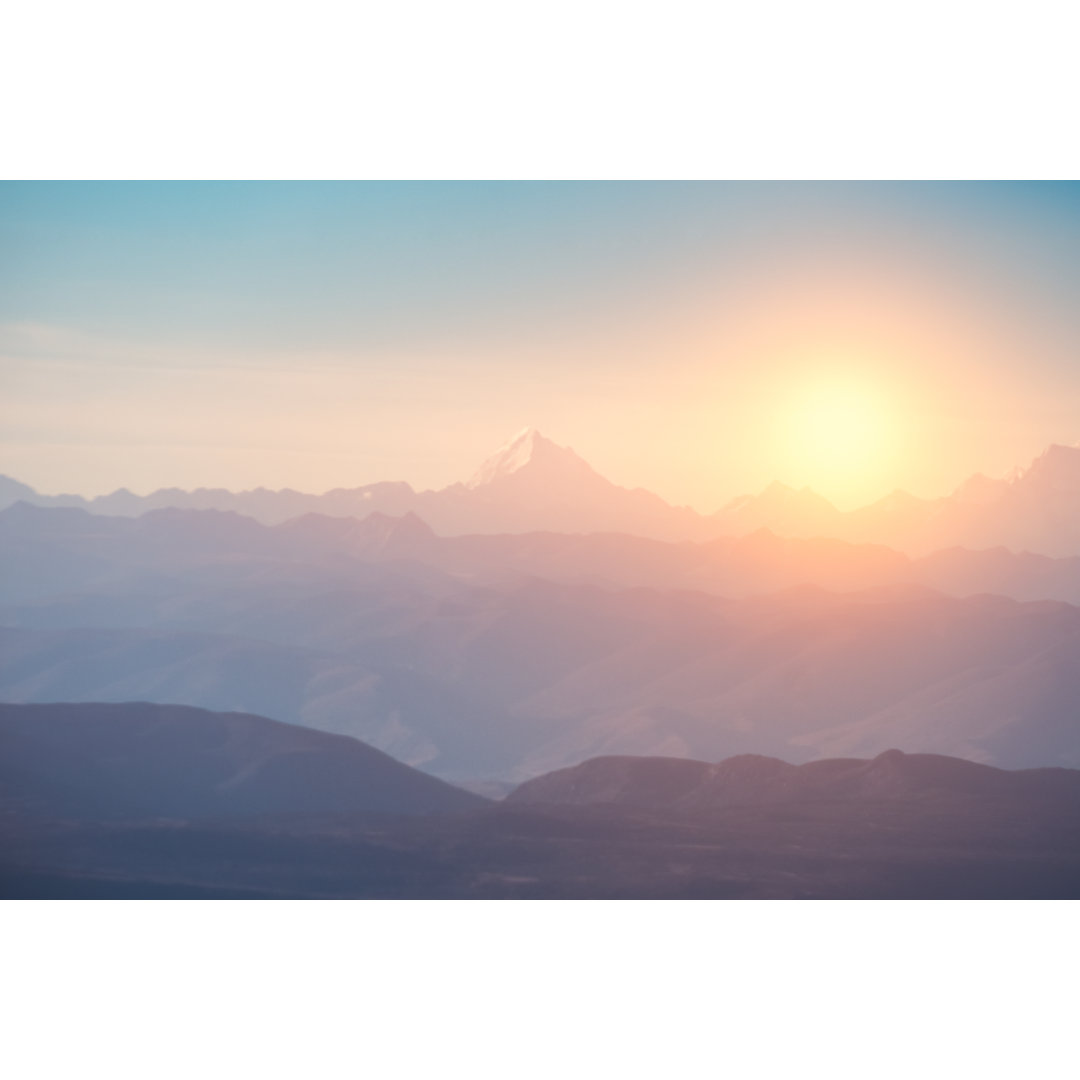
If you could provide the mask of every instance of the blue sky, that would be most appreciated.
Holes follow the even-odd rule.
[[[103,491],[113,487],[289,485],[317,489],[390,477],[434,487],[468,475],[479,457],[527,423],[578,450],[611,478],[707,509],[773,478],[814,485],[840,501],[858,501],[902,485],[928,495],[947,490],[972,470],[1003,471],[1051,441],[1080,440],[1080,184],[429,183],[64,183],[0,184],[0,370],[6,403],[0,416],[5,471],[46,490]],[[800,474],[800,455],[775,435],[786,413],[769,400],[793,392],[818,370],[903,404],[899,451],[859,479]]]

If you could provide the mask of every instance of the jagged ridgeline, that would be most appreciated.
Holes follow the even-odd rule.
[[[166,507],[235,511],[270,525],[311,513],[342,517],[416,514],[438,534],[547,531],[574,533],[611,531],[666,540],[702,540],[729,535],[742,536],[764,527],[781,536],[830,538],[885,545],[914,556],[958,546],[976,549],[1004,548],[1055,557],[1080,556],[1080,446],[1052,445],[1029,465],[996,479],[976,473],[945,498],[922,499],[899,490],[864,508],[843,512],[812,491],[774,483],[757,495],[736,497],[714,513],[700,514],[688,508],[672,506],[648,490],[623,488],[606,480],[578,455],[527,427],[485,461],[470,480],[438,490],[416,491],[405,482],[378,482],[316,495],[286,489],[245,491],[161,489],[144,496],[123,489],[90,500],[76,495],[42,495],[19,481],[0,476],[0,507],[22,501],[41,506],[79,507],[104,515],[135,515]]]

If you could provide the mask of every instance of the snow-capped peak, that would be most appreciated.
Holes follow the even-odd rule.
[[[484,462],[467,484],[468,488],[477,488],[500,477],[514,473],[532,461],[538,450],[545,446],[551,445],[535,428],[525,427]]]

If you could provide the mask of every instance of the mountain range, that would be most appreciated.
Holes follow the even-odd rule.
[[[0,512],[0,618],[17,623],[47,599],[52,610],[102,592],[143,590],[152,577],[160,588],[205,588],[261,582],[268,587],[309,587],[345,579],[352,588],[363,582],[407,581],[429,590],[452,589],[456,584],[499,585],[531,578],[615,588],[687,589],[732,597],[756,595],[807,584],[836,591],[915,585],[959,597],[990,593],[1025,601],[1044,599],[1080,603],[1080,557],[1055,558],[1000,549],[949,548],[914,559],[883,545],[819,538],[783,538],[767,530],[701,542],[667,542],[617,533],[566,534],[549,532],[440,536],[411,512],[396,518],[378,512],[361,519],[309,514],[272,527],[230,511],[157,510],[135,518],[99,516],[77,508],[41,508],[21,502]]]
[[[868,506],[843,512],[809,489],[796,490],[776,482],[757,495],[736,498],[711,515],[672,505],[644,489],[627,489],[607,481],[570,449],[558,446],[533,429],[525,429],[482,464],[470,481],[437,490],[416,491],[405,482],[381,482],[314,495],[292,491],[259,489],[237,493],[219,489],[162,489],[141,497],[123,489],[91,499],[73,495],[41,495],[25,484],[0,476],[0,508],[21,501],[40,506],[75,507],[101,514],[134,516],[160,508],[211,509],[236,512],[273,525],[310,513],[360,519],[376,513],[397,517],[414,513],[438,534],[553,532],[572,533],[614,532],[669,541],[696,540],[745,535],[764,528],[785,537],[822,537],[885,545],[915,557],[956,546],[978,549],[999,548],[1056,557],[1080,556],[1080,446],[1051,445],[1027,467],[998,480],[975,474],[946,497],[923,499],[898,491]]]
[[[127,519],[21,503],[0,512],[0,697],[13,702],[142,700],[262,714],[318,730],[353,735],[406,762],[458,782],[511,782],[604,753],[712,757],[751,752],[796,760],[884,750],[944,753],[1009,767],[1080,764],[1080,736],[1074,704],[1080,690],[1080,609],[1062,601],[1080,600],[1080,560],[956,549],[915,560],[879,545],[777,537],[766,532],[699,543],[670,543],[625,535],[544,533],[439,537],[416,515],[355,519],[310,515],[271,527],[233,512],[166,509]]]
[[[742,756],[716,762],[654,758],[600,758],[528,781],[501,803],[489,802],[406,768],[354,740],[304,731],[257,716],[130,703],[0,706],[0,896],[5,898],[114,899],[454,898],[790,898],[1074,898],[1080,894],[1080,770],[1054,769],[1008,772],[947,757],[887,751],[870,760],[824,760],[797,766],[778,759]]]
[[[765,527],[701,540],[663,540],[629,531],[474,532],[443,535],[413,509],[348,516],[308,512],[272,525],[233,510],[168,507],[131,516],[91,512],[84,506],[38,506],[22,499],[0,512],[0,696],[12,703],[144,701],[262,715],[320,732],[354,736],[416,768],[488,791],[596,756],[629,754],[710,759],[749,753],[802,761],[884,751],[944,754],[1009,768],[1079,765],[1080,558],[952,547],[913,557],[886,545],[825,537],[781,536]],[[611,486],[571,452],[526,431],[453,491],[459,506],[486,507],[490,524],[513,512],[517,530],[532,516],[608,520],[667,512],[655,497]],[[987,510],[1054,498],[1075,509],[1074,449],[1054,447],[1021,476],[968,484],[957,504]],[[784,492],[772,489],[729,513],[785,504]],[[823,520],[816,496],[799,496]]]
[[[51,618],[62,626],[0,629],[0,697],[9,702],[116,702],[139,700],[248,712],[362,739],[399,759],[452,781],[517,781],[605,753],[711,758],[758,752],[801,762],[824,756],[875,754],[886,748],[942,753],[1007,767],[1080,766],[1080,608],[1051,602],[1026,603],[985,596],[959,600],[920,590],[876,590],[842,595],[807,588],[736,600],[690,592],[604,589],[532,580],[498,588],[462,586],[447,595],[395,585],[271,593],[256,588],[178,598],[162,595],[116,604],[128,618],[146,620],[146,609],[161,611],[147,626],[102,627],[103,619]]]

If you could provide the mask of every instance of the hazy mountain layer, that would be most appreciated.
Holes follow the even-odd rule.
[[[0,476],[0,508],[21,500],[44,506],[80,507],[105,515],[135,515],[166,507],[234,511],[273,525],[308,513],[363,518],[375,513],[398,516],[414,512],[441,535],[550,531],[570,533],[615,532],[666,540],[703,540],[725,535],[744,535],[766,528],[783,537],[822,537],[885,545],[915,556],[957,546],[978,549],[1002,547],[1018,553],[1028,551],[1056,557],[1080,556],[1080,447],[1052,445],[1026,469],[1014,471],[1008,479],[993,479],[976,474],[943,499],[921,499],[900,491],[856,511],[841,512],[816,493],[775,482],[758,495],[738,497],[710,516],[670,504],[648,491],[618,487],[599,475],[577,455],[527,428],[483,464],[468,484],[458,483],[437,491],[416,492],[404,482],[381,482],[317,495],[264,489],[235,493],[219,489],[162,489],[142,497],[122,489],[90,500],[77,496],[43,496],[15,480]]]
[[[961,600],[936,595],[919,584],[1075,598],[1078,561],[957,550],[914,561],[882,547],[758,536],[671,545],[628,536],[535,534],[438,538],[416,517],[345,519],[309,516],[272,528],[231,513],[167,510],[129,519],[18,505],[0,513],[0,623],[7,625],[0,662],[0,696],[11,701],[149,701],[251,712],[361,738],[398,758],[456,780],[520,779],[600,754],[625,753],[716,758],[749,751],[800,760],[848,754],[871,755],[893,746],[1016,767],[1080,764],[1076,701],[1080,698],[1077,608],[1054,602],[1020,603],[981,594]],[[848,593],[789,587],[810,580]]]
[[[536,533],[439,537],[414,514],[396,518],[378,514],[361,519],[308,515],[270,528],[231,512],[160,510],[135,518],[97,516],[78,509],[43,509],[22,502],[0,513],[0,604],[29,605],[122,591],[135,582],[142,591],[184,593],[212,587],[221,593],[247,586],[297,592],[341,582],[351,588],[397,582],[401,588],[448,595],[462,583],[500,585],[530,577],[619,588],[693,589],[725,596],[748,596],[806,584],[842,591],[913,584],[960,597],[990,593],[1022,600],[1053,599],[1080,604],[1080,558],[1051,559],[1045,556],[953,548],[914,560],[883,546],[824,539],[781,538],[767,531],[699,543],[668,543],[630,535]]]
[[[774,754],[798,761],[823,756],[875,754],[894,745],[906,751],[944,753],[1007,766],[1080,765],[1080,610],[1060,603],[1023,604],[992,597],[956,600],[924,593],[868,593],[842,597],[809,589],[733,602],[696,593],[618,592],[537,581],[503,589],[462,589],[456,597],[425,602],[378,592],[334,592],[298,599],[236,595],[226,611],[201,612],[202,621],[229,631],[210,634],[168,629],[168,618],[155,629],[4,630],[0,639],[0,696],[9,701],[117,701],[139,699],[254,712],[358,737],[448,779],[523,778],[601,754],[630,753],[715,759],[737,753]]]
[[[405,482],[381,482],[314,495],[288,490],[272,491],[264,489],[235,493],[220,489],[181,490],[164,488],[142,497],[123,489],[89,500],[74,495],[42,496],[21,483],[0,476],[0,507],[22,500],[44,506],[75,507],[106,515],[133,516],[161,508],[208,509],[237,512],[271,525],[313,512],[336,517],[365,517],[376,512],[396,516],[413,512],[440,534],[526,532],[541,529],[572,532],[613,531],[671,539],[708,536],[715,531],[707,520],[688,508],[672,507],[659,497],[641,489],[628,490],[606,480],[569,449],[559,447],[531,429],[522,432],[484,464],[470,483],[457,483],[440,490],[416,492]]]

